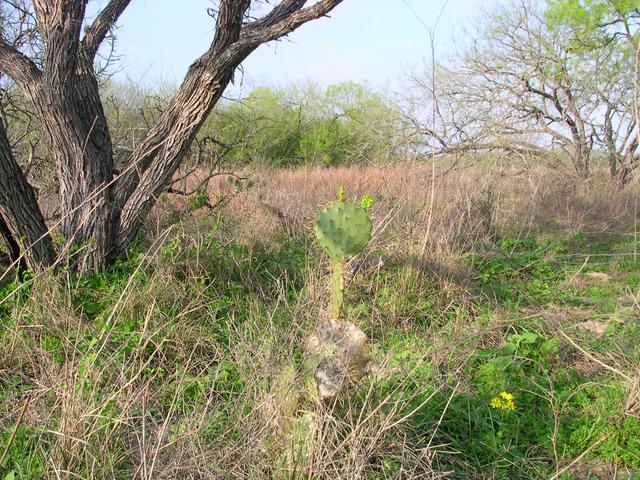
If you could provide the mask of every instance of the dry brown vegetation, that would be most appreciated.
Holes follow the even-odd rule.
[[[315,167],[277,170],[261,170],[250,172],[255,185],[248,191],[234,197],[224,175],[211,182],[209,190],[210,202],[214,203],[221,195],[231,197],[222,209],[229,219],[242,227],[238,234],[249,243],[265,241],[283,232],[302,233],[312,225],[319,208],[335,197],[337,186],[342,185],[353,199],[370,193],[376,200],[373,212],[379,223],[378,229],[387,231],[386,246],[390,237],[399,241],[398,250],[408,254],[423,254],[439,257],[445,252],[458,252],[473,246],[476,241],[489,239],[496,231],[525,234],[535,229],[548,231],[585,230],[604,232],[628,231],[634,224],[637,191],[634,185],[622,189],[608,181],[605,172],[595,173],[591,179],[577,178],[560,165],[551,166],[515,163],[506,158],[480,162],[458,162],[416,163],[376,166]],[[169,194],[171,207],[184,212],[189,210],[188,199]],[[187,191],[201,182],[196,173],[193,178],[187,179]],[[196,217],[208,217],[210,212],[205,209],[195,213]],[[166,210],[160,209],[155,212],[155,220],[165,215]]]

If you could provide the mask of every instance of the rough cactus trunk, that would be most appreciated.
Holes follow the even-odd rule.
[[[342,312],[344,301],[344,284],[345,264],[344,260],[340,261],[335,260],[331,262],[332,273],[331,271],[332,278],[331,283],[331,319],[338,319],[342,318]]]
[[[370,240],[372,226],[366,208],[351,202],[344,201],[342,190],[337,201],[331,203],[319,214],[316,224],[316,234],[319,244],[331,258],[331,296],[330,319],[319,324],[307,342],[306,350],[309,357],[308,367],[313,373],[315,380],[318,397],[322,400],[333,398],[342,392],[365,375],[368,360],[367,349],[367,337],[356,325],[342,319],[343,315],[345,280],[345,267],[349,257],[361,253]]]

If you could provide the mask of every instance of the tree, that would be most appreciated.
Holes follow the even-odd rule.
[[[636,0],[550,0],[546,15],[550,28],[562,31],[570,39],[572,51],[587,56],[598,50],[606,50],[610,56],[609,61],[599,70],[591,73],[599,77],[595,96],[604,106],[604,114],[595,120],[596,136],[599,145],[609,156],[610,175],[625,184],[631,171],[635,168],[635,153],[640,143],[640,132],[638,124],[637,97],[637,72],[640,52],[640,8]],[[635,56],[635,72],[633,66]]]
[[[466,47],[463,54],[448,66],[435,66],[439,82],[434,86],[431,79],[418,76],[413,81],[422,89],[424,99],[434,99],[431,123],[420,122],[416,124],[429,149],[437,153],[491,149],[538,153],[550,150],[560,150],[571,163],[578,174],[585,177],[590,173],[594,148],[599,148],[611,155],[614,166],[628,162],[637,149],[637,144],[629,133],[634,129],[635,122],[630,110],[632,89],[628,49],[618,41],[595,41],[579,44],[574,30],[565,24],[549,22],[550,11],[544,3],[524,0],[488,14],[478,29],[475,41]],[[637,24],[627,23],[631,38],[637,37]]]
[[[306,0],[282,0],[261,17],[250,19],[252,0],[220,0],[210,13],[215,19],[215,32],[209,48],[190,67],[179,89],[144,138],[116,170],[114,159],[115,153],[100,93],[96,60],[99,49],[131,0],[110,0],[90,24],[86,19],[87,0],[34,0],[19,2],[6,2],[2,9],[0,45],[0,71],[9,76],[28,100],[43,126],[46,142],[56,163],[60,188],[61,222],[59,230],[64,241],[63,249],[75,268],[86,273],[103,269],[118,255],[122,254],[134,240],[146,216],[184,159],[191,143],[206,117],[218,101],[240,63],[261,44],[283,37],[308,21],[327,15],[342,0],[319,0],[308,5]],[[24,196],[11,199],[0,195],[0,211],[13,236],[20,244],[30,267],[41,268],[52,263],[52,244],[34,196],[23,173],[17,172],[15,159],[3,151],[0,160],[2,171],[12,172],[12,176],[0,175],[0,191],[7,192],[13,180]],[[31,28],[9,29],[4,26],[17,22]],[[29,34],[29,42],[23,41],[25,32]]]
[[[637,48],[639,43],[638,32],[638,25],[640,21],[640,7],[636,0],[549,0],[546,16],[551,28],[569,28],[574,46],[579,49],[593,49],[612,42],[621,40],[629,42],[633,47]]]
[[[37,268],[48,266],[53,262],[55,257],[52,243],[44,220],[31,185],[27,181],[23,171],[13,155],[3,122],[0,122],[0,231],[10,248],[12,260],[16,261],[18,257],[20,244],[32,246],[24,251],[24,257],[27,265]]]

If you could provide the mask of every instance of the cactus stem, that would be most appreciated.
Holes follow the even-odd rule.
[[[344,300],[344,280],[345,262],[344,258],[339,260],[332,260],[331,265],[331,319],[336,320],[341,319]]]

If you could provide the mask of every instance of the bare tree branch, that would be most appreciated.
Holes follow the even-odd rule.
[[[101,44],[120,16],[129,5],[131,0],[111,0],[108,4],[98,15],[90,26],[86,30],[85,35],[81,43],[85,53],[89,59],[93,60]]]
[[[311,20],[317,19],[328,14],[333,9],[343,0],[321,0],[306,8],[300,9],[299,3],[303,4],[307,2],[291,1],[286,1],[282,4],[274,8],[274,10],[281,8],[277,15],[271,16],[271,14],[267,15],[268,21],[263,23],[259,20],[253,23],[243,27],[240,43],[255,47],[260,44],[280,38],[290,33],[301,25]]]
[[[32,91],[36,84],[40,79],[42,71],[27,57],[12,46],[7,43],[4,39],[0,38],[0,72],[5,73],[14,80],[23,91]]]
[[[255,21],[244,27],[244,31],[271,27],[275,24],[284,20],[290,15],[297,10],[299,10],[303,7],[307,0],[283,0],[266,15],[260,19]]]

